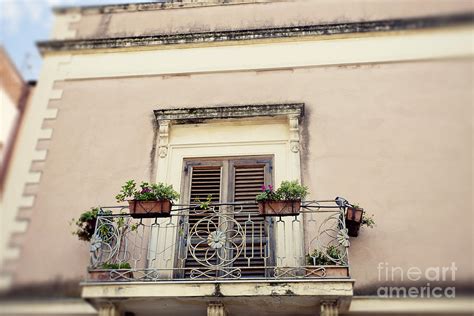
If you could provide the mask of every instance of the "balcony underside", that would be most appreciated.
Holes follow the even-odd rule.
[[[205,281],[197,282],[189,281],[151,282],[147,283],[139,282],[117,282],[83,283],[82,297],[97,306],[111,302],[117,305],[122,311],[133,312],[136,316],[143,315],[206,315],[207,306],[211,302],[220,302],[224,304],[228,313],[232,315],[314,315],[318,313],[322,301],[336,301],[340,311],[348,310],[353,294],[353,279],[344,279],[342,280],[283,280],[261,281],[240,280],[226,281]]]

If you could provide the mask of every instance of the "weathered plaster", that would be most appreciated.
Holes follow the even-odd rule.
[[[288,116],[294,119],[298,119],[304,115],[304,103],[288,103],[286,104],[271,104],[249,105],[221,105],[217,107],[195,107],[189,106],[185,108],[169,109],[155,110],[154,112],[158,122],[165,121],[171,121],[175,124],[191,124],[202,123],[210,120],[229,119],[241,119],[259,117],[267,117]],[[296,129],[298,128],[296,124]]]
[[[192,1],[168,3],[164,5],[156,3],[77,8],[56,11],[56,16],[80,14],[82,19],[68,27],[76,31],[75,38],[120,38],[141,35],[174,34],[212,32],[261,29],[328,24],[401,19],[472,12],[472,3],[468,0],[447,1],[431,0],[404,0],[403,5],[391,0],[320,0],[316,1],[300,0],[273,0],[271,1],[255,1],[247,1],[243,4],[230,5],[227,1],[216,5],[214,0],[209,6],[209,1]],[[104,16],[111,19],[104,23]]]

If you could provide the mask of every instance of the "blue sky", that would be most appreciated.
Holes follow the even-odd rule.
[[[5,48],[12,59],[23,76],[25,80],[37,79],[41,65],[41,58],[35,45],[35,41],[48,39],[52,27],[53,17],[51,8],[55,6],[66,6],[93,5],[136,2],[148,2],[145,0],[0,0],[0,43]]]

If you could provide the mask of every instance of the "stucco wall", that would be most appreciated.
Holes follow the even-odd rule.
[[[178,8],[180,4],[174,4],[175,8],[144,10],[131,4],[128,8],[106,9],[71,10],[57,14],[56,25],[52,35],[52,39],[118,37],[146,35],[245,29],[348,22],[404,18],[445,14],[462,13],[474,10],[472,2],[467,0],[449,1],[426,0],[422,2],[414,0],[405,0],[401,6],[399,1],[387,0],[374,1],[370,0],[295,0],[293,1],[243,1],[249,3],[203,6],[199,4],[195,7]]]
[[[115,205],[114,196],[123,182],[131,178],[147,180],[154,179],[150,156],[155,137],[152,110],[163,107],[206,106],[229,104],[304,102],[306,106],[302,130],[302,171],[304,183],[310,186],[312,198],[333,198],[338,195],[359,203],[376,216],[377,228],[363,231],[358,239],[353,239],[350,256],[353,277],[357,279],[356,288],[365,288],[377,279],[377,263],[382,262],[407,267],[445,266],[454,261],[459,268],[456,280],[472,279],[472,258],[467,255],[472,249],[472,160],[472,61],[468,59],[345,66],[312,67],[274,71],[256,71],[170,76],[139,77],[62,81],[54,87],[63,90],[62,98],[50,102],[59,109],[42,175],[15,278],[17,284],[34,281],[82,278],[88,263],[88,248],[73,236],[68,221],[89,207],[97,205]]]

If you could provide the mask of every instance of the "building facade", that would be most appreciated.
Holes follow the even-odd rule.
[[[4,186],[9,175],[9,169],[15,156],[14,154],[18,138],[21,128],[22,118],[28,106],[35,82],[25,82],[5,50],[0,45],[0,150],[0,212],[3,216],[0,232],[0,252],[3,262],[4,256],[8,258],[7,247],[11,233],[22,229],[21,224],[18,225],[15,220],[15,211],[6,212],[4,206]]]
[[[45,60],[11,169],[14,176],[5,183],[6,212],[25,225],[23,232],[11,234],[7,247],[12,254],[4,264],[5,291],[3,305],[7,313],[28,314],[31,309],[49,314],[55,308],[66,314],[133,315],[267,315],[472,314],[472,249],[472,148],[473,10],[471,1],[406,1],[402,4],[391,1],[203,1],[151,3],[56,9],[52,39],[37,44]],[[126,205],[114,200],[123,183],[128,180],[171,183],[181,196],[169,218],[133,219]],[[297,216],[258,217],[254,198],[262,185],[277,185],[286,180],[298,180],[311,191]],[[358,237],[348,237],[343,216],[347,210],[334,198],[343,197],[376,217],[376,227],[362,229]],[[93,206],[109,212],[98,219],[92,243],[78,242],[68,222]],[[327,249],[332,244],[339,250],[330,267],[311,265],[315,250]],[[108,263],[130,263],[129,269],[108,268],[106,279],[92,279],[89,272]],[[209,208],[196,209],[211,194]]]

